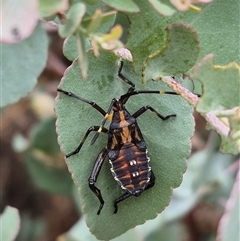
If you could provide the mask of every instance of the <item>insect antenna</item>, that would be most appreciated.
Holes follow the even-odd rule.
[[[120,97],[121,100],[128,100],[128,98],[134,95],[143,94],[164,94],[179,95],[178,93],[170,91],[156,90],[157,91],[153,90],[135,90],[131,92],[129,92],[125,94]]]

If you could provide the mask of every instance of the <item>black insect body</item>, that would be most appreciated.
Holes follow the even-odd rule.
[[[100,201],[100,206],[97,213],[99,215],[104,204],[104,202],[100,190],[95,185],[99,173],[107,154],[111,168],[110,169],[114,178],[118,184],[126,192],[114,201],[114,213],[117,213],[118,209],[117,204],[122,201],[131,196],[135,196],[137,197],[145,190],[154,186],[155,178],[150,164],[150,160],[145,142],[136,120],[139,116],[149,109],[161,119],[166,120],[171,117],[177,116],[174,114],[163,116],[150,106],[144,106],[137,111],[132,115],[126,110],[125,105],[129,98],[134,95],[141,94],[169,94],[178,95],[174,92],[164,91],[141,90],[139,91],[135,90],[135,85],[121,74],[123,63],[122,61],[117,75],[122,79],[122,80],[131,86],[128,90],[126,94],[122,95],[119,99],[113,99],[107,112],[103,110],[100,106],[93,102],[82,98],[70,92],[61,89],[57,89],[64,94],[89,104],[104,116],[101,126],[91,126],[87,131],[83,139],[74,151],[66,155],[67,158],[79,152],[86,139],[91,132],[95,131],[96,133],[91,142],[93,144],[101,132],[106,133],[108,136],[107,146],[102,149],[97,158],[88,181],[90,188]],[[107,119],[111,119],[111,123],[109,129],[104,127]]]
[[[140,130],[137,124],[136,120],[125,108],[121,101],[122,100],[115,100],[113,107],[113,115],[111,124],[109,129],[108,136],[108,141],[107,150],[108,154],[109,162],[111,166],[111,171],[114,178],[122,189],[127,191],[114,202],[115,210],[115,214],[117,211],[117,203],[123,200],[132,195],[139,196],[141,192],[154,185],[155,178],[150,165],[150,159],[148,155],[146,145]]]

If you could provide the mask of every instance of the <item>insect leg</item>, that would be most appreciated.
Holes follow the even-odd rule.
[[[142,107],[132,115],[135,118],[139,117],[141,115],[147,110],[149,109],[150,110],[160,118],[163,120],[166,120],[170,118],[171,117],[176,117],[176,114],[173,114],[165,116],[162,115],[153,108],[151,106],[147,105],[148,106],[144,106]]]
[[[57,91],[62,93],[70,97],[72,97],[84,102],[90,105],[100,113],[104,116],[106,115],[106,111],[103,110],[99,105],[92,101],[90,101],[74,94],[74,93],[63,90],[59,88],[58,87]]]
[[[102,197],[101,192],[95,185],[95,184],[97,180],[98,174],[99,174],[103,163],[105,158],[106,158],[107,153],[107,149],[105,146],[102,151],[99,154],[96,160],[92,171],[90,176],[88,180],[89,186],[89,187],[94,194],[96,195],[99,200],[100,204],[97,214],[99,215],[104,204],[104,201]]]
[[[85,135],[79,145],[75,150],[70,153],[66,155],[67,158],[78,153],[79,152],[81,148],[88,136],[92,131],[98,131],[100,127],[101,126],[91,126],[87,131]],[[107,134],[108,133],[108,129],[107,129],[103,127],[101,130],[101,132],[103,132]]]
[[[117,203],[118,204],[120,202],[133,195],[134,194],[128,193],[130,192],[125,192],[125,193],[114,201],[114,206],[115,210],[114,213],[117,213],[118,209]],[[155,176],[153,172],[151,170],[151,175],[150,180],[148,184],[144,190],[146,190],[154,186],[155,182]]]
[[[114,201],[114,205],[115,211],[114,209],[114,214],[116,214],[118,210],[118,208],[117,204],[122,201],[131,196],[132,196],[132,194],[128,192],[125,192],[125,193]]]

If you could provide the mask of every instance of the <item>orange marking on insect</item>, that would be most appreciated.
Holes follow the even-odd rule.
[[[127,170],[128,166],[127,163],[124,163],[124,164],[116,168],[115,166],[114,168],[114,172],[117,173],[117,172]],[[120,175],[119,177],[121,177]],[[125,174],[124,175],[125,177]]]
[[[108,114],[106,118],[107,119],[111,122],[112,121],[112,117],[113,115],[112,114]]]
[[[123,143],[130,142],[131,142],[132,139],[129,131],[128,127],[124,127],[123,129],[122,127],[122,132],[119,134],[121,134],[121,138]]]
[[[125,119],[125,117],[123,111],[119,111],[120,123],[119,124],[121,128],[123,128],[127,126],[129,126],[128,120],[127,122]]]

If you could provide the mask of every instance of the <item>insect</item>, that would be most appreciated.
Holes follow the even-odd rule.
[[[77,99],[90,105],[102,115],[104,116],[101,125],[95,126],[91,126],[86,132],[82,140],[76,149],[70,153],[66,155],[67,158],[80,152],[83,145],[88,136],[92,132],[96,132],[91,142],[92,145],[97,139],[100,133],[104,133],[108,135],[108,140],[106,145],[100,152],[97,157],[88,181],[89,187],[99,200],[100,204],[97,214],[99,215],[104,205],[104,201],[100,190],[95,185],[103,163],[107,156],[109,160],[111,173],[118,184],[125,192],[114,201],[114,213],[117,213],[118,209],[118,203],[131,196],[138,197],[144,191],[154,186],[155,182],[155,177],[150,164],[150,159],[144,139],[136,119],[146,111],[149,110],[158,116],[161,120],[166,120],[172,117],[176,117],[176,114],[172,114],[165,116],[162,115],[152,107],[148,105],[142,107],[131,115],[126,108],[125,105],[131,96],[141,94],[165,94],[178,95],[177,93],[169,91],[149,90],[135,90],[135,85],[122,74],[123,63],[121,60],[118,72],[118,77],[131,86],[125,94],[121,95],[119,99],[113,98],[107,111],[103,110],[99,105],[92,101],[90,101],[74,94],[74,93],[63,90],[59,88],[57,90],[66,95]],[[103,127],[108,119],[112,120],[111,121],[109,129]]]

